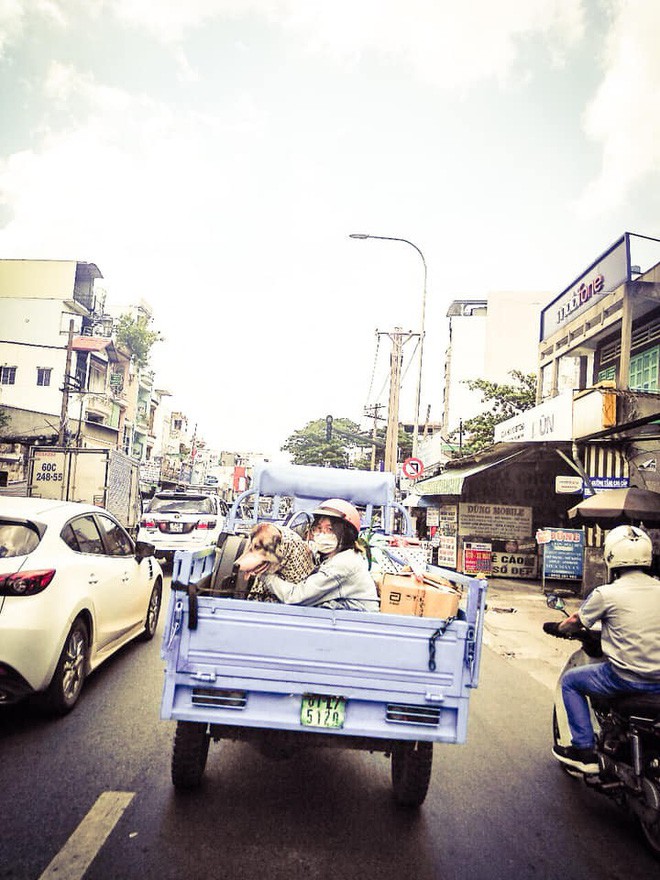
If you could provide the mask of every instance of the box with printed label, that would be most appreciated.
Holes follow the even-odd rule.
[[[438,618],[445,619],[456,616],[458,611],[460,596],[457,591],[449,587],[428,585],[421,583],[410,576],[388,574],[384,576],[380,592],[380,611],[386,613]]]

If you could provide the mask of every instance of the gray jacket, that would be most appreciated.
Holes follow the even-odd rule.
[[[262,576],[264,582],[276,597],[283,603],[364,611],[379,611],[379,601],[375,583],[369,572],[365,558],[358,552],[348,548],[322,562],[318,570],[299,583],[292,583],[272,574]]]

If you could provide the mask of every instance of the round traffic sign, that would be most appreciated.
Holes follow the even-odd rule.
[[[404,460],[402,467],[403,474],[410,479],[415,479],[421,477],[424,471],[424,465],[420,458],[410,457]]]

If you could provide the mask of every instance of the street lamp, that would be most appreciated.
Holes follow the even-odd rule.
[[[415,249],[418,253],[422,261],[424,270],[424,276],[422,302],[420,336],[419,359],[419,367],[416,394],[415,419],[414,425],[412,450],[413,456],[417,456],[418,443],[419,421],[421,398],[423,355],[425,328],[426,295],[427,285],[427,265],[423,254],[419,247],[412,242],[403,238],[375,235],[360,233],[354,233],[349,235],[350,238],[359,240],[372,239],[395,241],[406,243]]]

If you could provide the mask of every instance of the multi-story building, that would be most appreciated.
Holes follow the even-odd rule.
[[[449,321],[449,340],[446,353],[442,429],[443,436],[447,437],[459,429],[461,423],[484,411],[484,405],[480,391],[468,389],[467,381],[482,379],[504,384],[512,383],[511,370],[518,370],[525,374],[536,373],[538,361],[538,332],[540,311],[549,294],[496,292],[483,299],[460,299],[452,302],[447,313]]]

